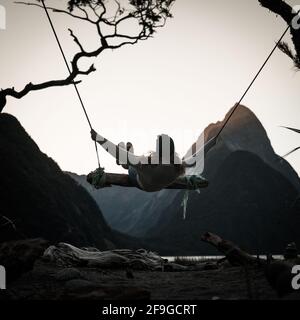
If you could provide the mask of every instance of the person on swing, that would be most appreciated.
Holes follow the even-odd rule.
[[[175,147],[173,139],[167,135],[163,134],[158,136],[156,142],[156,150],[147,155],[138,156],[134,154],[133,146],[130,142],[126,145],[123,143],[116,145],[100,135],[95,131],[91,129],[91,138],[98,143],[109,153],[116,159],[117,164],[128,170],[129,178],[130,182],[138,188],[148,192],[155,192],[167,187],[173,183],[181,177],[185,175],[186,166],[179,157],[175,151]]]

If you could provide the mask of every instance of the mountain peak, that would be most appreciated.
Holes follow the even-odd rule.
[[[120,241],[118,236],[107,224],[101,212],[89,194],[72,179],[61,171],[58,165],[50,158],[40,151],[37,145],[29,136],[16,118],[11,115],[2,113],[0,117],[0,173],[1,177],[0,190],[1,195],[0,212],[0,219],[3,215],[14,223],[14,228],[9,225],[2,227],[0,235],[0,242],[19,239],[24,237],[37,238],[44,238],[52,243],[61,242],[67,242],[79,246],[95,246],[101,249],[108,249],[108,241],[117,245]]]
[[[255,125],[261,129],[266,133],[262,125],[259,120],[256,116],[250,109],[243,105],[239,105],[233,114],[232,113],[233,109],[237,106],[232,107],[225,116],[225,117],[222,121],[218,121],[215,123],[210,123],[204,131],[205,141],[207,141],[217,135],[219,131],[231,115],[232,114],[231,118],[227,123],[222,135],[226,134],[226,132],[231,131],[237,131],[244,127],[245,123],[248,127],[250,124]]]
[[[207,155],[205,161],[205,173],[210,178],[212,172],[215,172],[215,168],[232,152],[239,151],[247,151],[255,154],[261,158],[264,162],[268,164],[274,169],[280,172],[291,181],[296,188],[300,191],[300,183],[298,175],[289,163],[276,154],[266,131],[262,124],[253,111],[249,108],[243,105],[239,105],[232,116],[232,113],[235,106],[228,111],[223,120],[208,125],[204,132],[205,143],[214,137],[215,137],[228,119],[231,116],[220,136],[215,147],[211,149]],[[215,157],[215,153],[217,153],[218,157]]]

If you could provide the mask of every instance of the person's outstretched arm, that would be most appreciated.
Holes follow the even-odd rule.
[[[140,163],[141,157],[137,156],[132,153],[128,151],[120,145],[116,145],[104,137],[99,134],[94,130],[91,130],[91,137],[93,141],[95,141],[101,145],[104,149],[106,151],[119,161],[120,164],[128,164],[128,163],[133,166],[137,165]]]

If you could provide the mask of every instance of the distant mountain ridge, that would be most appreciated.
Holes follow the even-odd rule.
[[[215,147],[206,155],[205,160],[204,176],[210,180],[210,186],[199,194],[192,194],[188,206],[187,221],[182,221],[182,210],[180,206],[184,193],[179,192],[172,204],[160,212],[160,218],[154,226],[147,231],[147,237],[158,244],[164,244],[160,249],[165,253],[176,254],[186,252],[190,254],[205,254],[213,251],[195,239],[199,233],[207,231],[219,233],[225,238],[231,239],[253,252],[257,250],[272,251],[281,250],[288,240],[299,241],[298,230],[300,226],[299,215],[296,209],[291,208],[300,191],[300,181],[297,174],[287,161],[275,154],[265,130],[258,119],[251,110],[240,105],[236,112],[228,123]],[[214,137],[227,118],[231,111],[229,111],[224,120],[208,126],[204,132],[205,142]],[[242,227],[243,220],[248,222]],[[233,227],[226,227],[229,223]],[[277,231],[279,234],[274,237]]]
[[[145,194],[136,189],[114,188],[94,192],[93,196],[102,209],[107,220],[111,226],[135,236],[146,238],[148,243],[152,245],[163,254],[207,254],[214,251],[200,242],[200,233],[206,231],[216,232],[225,238],[231,239],[253,252],[257,250],[272,251],[282,250],[288,241],[299,241],[298,230],[300,226],[297,210],[291,207],[300,191],[300,181],[297,174],[288,162],[275,154],[270,141],[262,124],[252,111],[244,106],[239,106],[236,112],[228,123],[216,145],[205,157],[204,176],[210,180],[210,186],[199,194],[191,192],[188,205],[187,220],[183,221],[181,204],[183,197],[183,192],[166,190],[152,194]],[[230,113],[230,109],[224,120],[208,126],[204,131],[205,142],[211,139],[219,130]]]
[[[125,247],[131,240],[125,236],[116,232],[109,227],[97,205],[85,189],[80,186],[72,179],[61,171],[58,165],[50,158],[40,151],[38,147],[26,132],[16,118],[11,115],[3,113],[0,116],[0,174],[1,178],[0,185],[0,223],[1,227],[0,242],[28,237],[29,238],[43,238],[53,243],[66,242],[78,246],[94,246],[100,249],[113,248],[119,246]],[[12,221],[13,225],[7,222],[6,218]],[[136,242],[132,240],[133,245]]]
[[[86,175],[78,175],[74,173],[67,172],[72,178],[89,192],[101,209],[106,220],[109,224],[111,226],[115,229],[133,236],[138,236],[143,235],[146,230],[141,230],[140,225],[145,225],[147,218],[144,213],[143,207],[148,206],[150,201],[155,197],[155,194],[147,193],[135,188],[127,188],[115,186],[108,188],[97,190],[92,187],[86,180]],[[149,227],[155,223],[155,220],[151,217],[148,222]]]
[[[214,171],[213,166],[218,167],[218,164],[214,161],[223,161],[231,152],[243,150],[251,152],[257,155],[265,162],[273,168],[281,173],[290,180],[300,193],[299,176],[288,162],[275,153],[264,127],[254,113],[248,108],[242,105],[240,105],[237,109],[224,129],[214,150],[218,150],[218,157],[210,157],[210,152],[205,159],[205,174],[211,175]],[[230,109],[223,120],[209,125],[204,131],[204,136],[205,142],[214,137],[218,133],[220,129],[227,120],[233,109]]]
[[[279,172],[270,167],[256,155],[247,151],[235,151],[226,158],[216,172],[210,183],[210,187],[198,194],[191,192],[187,212],[187,218],[183,221],[181,203],[184,194],[179,193],[171,204],[162,213],[157,223],[147,233],[146,237],[150,243],[158,247],[160,253],[168,255],[181,255],[186,254],[190,255],[213,254],[217,252],[200,241],[200,235],[207,231],[218,234],[222,237],[233,241],[254,254],[269,253],[282,253],[287,243],[294,241],[299,244],[300,240],[299,228],[300,224],[300,213],[291,207],[298,193],[292,184]]]

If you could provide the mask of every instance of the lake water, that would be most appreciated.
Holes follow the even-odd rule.
[[[223,258],[226,256],[218,255],[214,255],[210,256],[165,256],[161,258],[168,259],[169,262],[174,262],[176,258],[177,260],[179,257],[179,259],[195,261],[200,261],[198,262],[205,261],[218,260]],[[273,255],[271,256],[275,259],[281,260],[285,258],[281,255]],[[260,255],[259,257],[262,259],[267,259],[267,256],[265,255]],[[255,254],[254,257],[256,257]]]

